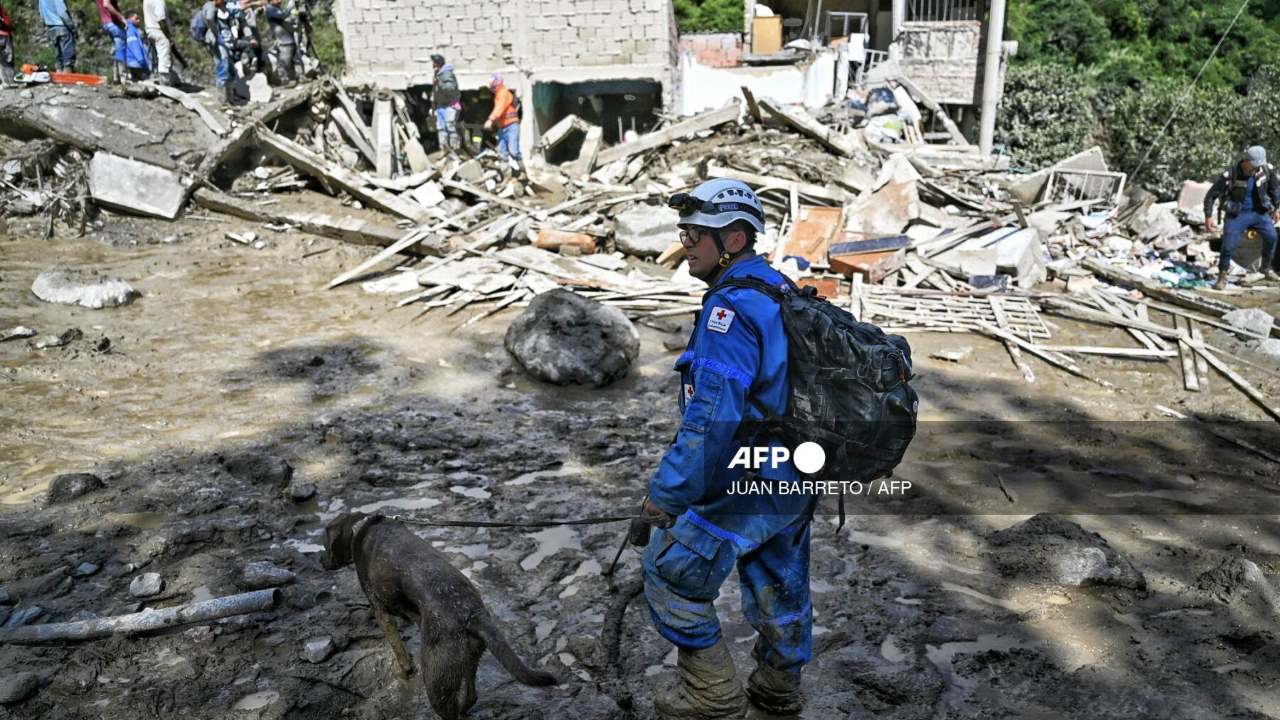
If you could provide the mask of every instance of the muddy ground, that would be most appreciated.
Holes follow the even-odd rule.
[[[157,635],[40,647],[0,646],[0,682],[33,671],[41,687],[25,700],[0,708],[0,718],[430,718],[422,693],[395,680],[390,657],[351,569],[323,572],[316,557],[323,522],[350,508],[420,516],[514,520],[630,512],[676,423],[672,354],[661,341],[688,333],[642,327],[642,356],[627,379],[602,390],[543,387],[512,370],[500,340],[514,310],[459,330],[472,313],[424,316],[353,286],[325,292],[323,282],[370,251],[221,218],[166,224],[107,217],[106,226],[83,239],[33,240],[15,233],[0,240],[0,329],[21,323],[47,335],[78,327],[85,337],[64,347],[36,350],[21,340],[0,345],[0,581],[13,599],[0,615],[42,610],[36,622],[65,621],[230,594],[255,584],[242,576],[248,563],[267,562],[292,573],[279,609]],[[1280,718],[1280,486],[1277,465],[1158,413],[1157,403],[1210,420],[1280,453],[1275,426],[1217,375],[1210,394],[1185,393],[1175,364],[1090,359],[1082,364],[1115,391],[1035,363],[1037,382],[1027,385],[998,344],[970,335],[913,334],[923,427],[897,477],[914,483],[913,495],[862,501],[838,537],[830,514],[820,517],[812,552],[816,656],[806,675],[807,718]],[[565,680],[551,691],[520,687],[486,655],[474,718],[652,718],[649,695],[674,677],[674,652],[652,632],[642,605],[631,605],[623,625],[621,686],[614,685],[597,643],[613,593],[602,575],[624,530],[614,525],[550,530],[422,529],[479,587],[522,655]],[[28,292],[36,273],[58,263],[99,269],[131,281],[144,295],[128,307],[96,311],[43,304]],[[718,605],[741,671],[749,668],[752,633],[737,608],[736,580],[731,578]],[[71,472],[94,472],[106,487],[61,505],[45,502],[51,479]],[[1124,333],[1053,317],[1061,343],[1133,344]],[[145,572],[160,573],[165,589],[143,602],[129,595],[130,581]],[[1270,397],[1280,397],[1280,375],[1236,363]],[[221,239],[224,230],[262,233],[269,244],[260,251]],[[336,652],[319,663],[304,658],[305,642],[327,636]],[[1208,341],[1280,371],[1224,334],[1211,330]],[[1095,559],[1095,584],[1082,585],[1065,558]],[[930,352],[963,346],[975,351],[960,364],[931,359]],[[1041,511],[1066,515],[1105,542],[1047,516],[1011,529]],[[1278,311],[1276,294],[1257,293],[1235,299]],[[617,583],[636,577],[639,557],[628,550]]]

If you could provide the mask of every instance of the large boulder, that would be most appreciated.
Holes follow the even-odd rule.
[[[1108,586],[1139,590],[1146,589],[1145,577],[1132,563],[1112,548],[1103,537],[1059,516],[1042,513],[991,535],[990,542],[998,548],[988,554],[1003,576],[1035,583],[1078,587],[1089,585]]]
[[[626,254],[639,257],[657,257],[673,242],[678,240],[678,227],[679,213],[673,209],[665,207],[641,206],[618,215],[615,219],[615,235],[617,248]]]
[[[78,305],[92,309],[99,309],[127,304],[141,294],[123,280],[105,277],[95,272],[56,267],[39,274],[33,283],[31,290],[41,300],[57,304]]]
[[[89,473],[69,473],[56,476],[50,484],[46,501],[50,505],[65,503],[105,487],[104,482],[98,477]]]
[[[621,310],[606,306],[565,289],[556,289],[537,296],[523,313],[507,328],[504,346],[525,370],[537,379],[554,384],[588,384],[601,387],[625,376],[632,362],[638,357],[640,341],[638,332]]]

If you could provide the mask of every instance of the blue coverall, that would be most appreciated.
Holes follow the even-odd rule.
[[[812,496],[795,494],[729,494],[731,483],[744,479],[745,468],[728,468],[738,448],[754,441],[735,437],[742,420],[784,414],[789,395],[787,376],[787,343],[777,303],[756,290],[720,286],[728,278],[752,276],[782,287],[786,280],[757,255],[727,267],[708,294],[687,349],[675,363],[681,379],[680,404],[683,420],[676,439],[663,457],[649,485],[649,501],[677,519],[671,529],[654,529],[643,559],[645,593],[654,624],[662,636],[683,649],[705,649],[719,642],[721,631],[713,603],[735,563],[739,570],[744,615],[760,635],[755,648],[756,659],[778,670],[796,671],[811,659],[812,615],[808,571]],[[760,479],[794,482],[799,475],[788,461],[778,467],[765,466],[757,471]],[[760,438],[755,444],[777,446],[779,441]]]

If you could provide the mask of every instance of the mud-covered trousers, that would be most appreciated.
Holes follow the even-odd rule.
[[[1226,220],[1224,227],[1219,262],[1219,271],[1228,271],[1233,254],[1247,231],[1252,228],[1258,231],[1262,239],[1262,270],[1265,271],[1271,268],[1277,246],[1277,231],[1270,214],[1250,211],[1244,211]]]
[[[806,513],[758,546],[726,532],[688,511],[669,530],[655,529],[643,557],[645,593],[655,627],[664,638],[684,649],[707,649],[721,638],[721,628],[713,603],[735,564],[740,575],[742,607],[746,619],[759,635],[753,652],[757,660],[781,671],[797,671],[812,657],[812,608],[809,586],[810,516]]]

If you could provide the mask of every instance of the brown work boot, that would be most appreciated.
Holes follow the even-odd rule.
[[[746,693],[752,704],[768,713],[781,716],[798,715],[803,707],[803,696],[800,689],[801,675],[800,671],[789,672],[778,670],[758,662],[757,666],[750,676],[746,689]]]
[[[1221,291],[1226,289],[1227,285],[1227,272],[1220,272],[1213,286],[1214,289]]]
[[[672,688],[655,698],[655,708],[661,720],[712,720],[724,718],[741,718],[746,713],[747,699],[738,680],[726,641],[722,637],[714,646],[701,650],[680,649],[678,655],[678,681]]]

